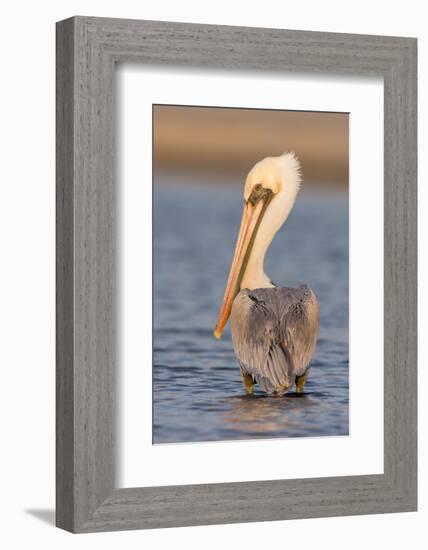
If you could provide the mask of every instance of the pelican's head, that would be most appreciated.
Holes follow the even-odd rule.
[[[256,164],[250,171],[246,179],[244,190],[244,209],[237,241],[218,321],[214,334],[216,338],[220,338],[229,317],[234,299],[242,288],[257,288],[261,286],[272,286],[263,283],[260,278],[263,273],[263,263],[264,255],[272,239],[287,218],[292,208],[299,189],[301,179],[299,162],[294,153],[285,153],[278,157],[267,157]]]

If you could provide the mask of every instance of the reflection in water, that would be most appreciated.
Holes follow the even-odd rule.
[[[252,436],[271,436],[277,433],[278,429],[285,430],[289,430],[300,424],[303,415],[301,403],[296,407],[293,402],[296,400],[306,399],[305,407],[310,406],[308,394],[291,394],[280,398],[261,396],[241,396],[236,399],[231,400],[231,408],[225,414],[223,418],[227,427],[233,430],[241,430]]]
[[[318,343],[309,380],[303,395],[289,394],[283,397],[268,397],[260,393],[247,397],[241,384],[238,365],[234,355],[229,328],[225,332],[221,341],[215,341],[212,333],[216,320],[234,244],[241,207],[240,188],[156,185],[155,189],[154,290],[154,359],[153,380],[154,414],[153,443],[257,438],[348,435],[348,209],[347,196],[339,192],[301,194],[285,226],[275,239],[266,259],[266,272],[278,283],[293,287],[305,282],[315,290],[320,304],[320,327]]]

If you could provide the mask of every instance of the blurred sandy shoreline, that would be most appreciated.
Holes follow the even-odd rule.
[[[298,111],[284,111],[204,107],[158,106],[153,107],[154,168],[156,176],[174,174],[185,178],[187,174],[203,183],[214,178],[219,182],[243,182],[247,173],[256,162],[267,156],[275,156],[287,151],[294,151],[299,158],[302,166],[303,178],[306,185],[322,184],[348,188],[349,135],[348,131],[349,117],[347,113],[333,113]]]

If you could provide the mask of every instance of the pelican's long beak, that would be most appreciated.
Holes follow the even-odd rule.
[[[263,188],[261,185],[257,185],[245,203],[239,232],[225,292],[219,315],[218,321],[214,333],[215,339],[220,339],[231,312],[233,301],[240,290],[240,286],[245,272],[258,229],[264,213],[273,195],[272,190]]]

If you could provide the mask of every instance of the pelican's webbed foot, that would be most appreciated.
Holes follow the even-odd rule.
[[[304,374],[300,376],[296,376],[295,381],[296,389],[296,393],[302,393],[304,389],[305,384],[306,384],[309,372],[309,369],[307,369]]]
[[[244,373],[241,369],[241,375],[243,383],[244,386],[248,395],[252,395],[254,390],[253,388],[254,386],[254,381],[252,376],[248,374]]]

